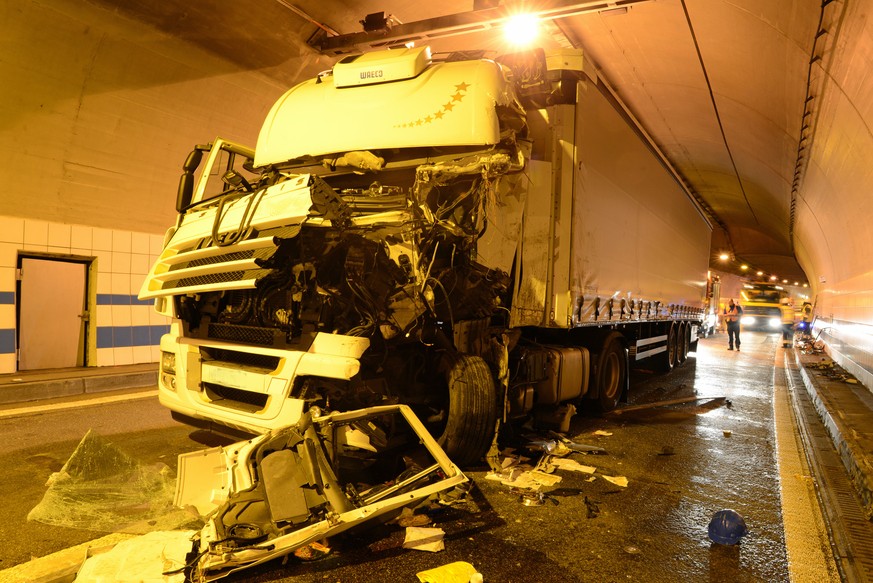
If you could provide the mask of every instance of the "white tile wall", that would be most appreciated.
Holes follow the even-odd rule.
[[[71,225],[71,247],[83,249],[93,249],[92,240],[93,228],[79,225]]]
[[[97,348],[97,354],[98,366],[115,366],[114,354],[115,348]]]
[[[123,365],[135,364],[134,358],[133,347],[120,347],[112,349],[114,353],[114,365],[118,366]]]
[[[49,222],[29,219],[24,219],[24,238],[23,242],[25,245],[44,246],[48,246],[48,223]]]
[[[0,292],[14,292],[16,288],[15,271],[20,251],[50,252],[96,258],[96,273],[92,285],[96,285],[96,294],[136,296],[148,271],[162,248],[163,234],[134,232],[11,217],[0,215]],[[152,305],[111,305],[98,303],[93,312],[98,327],[143,326],[161,326],[170,324],[167,318],[155,312]],[[158,346],[135,346],[131,347],[105,347],[96,349],[97,366],[107,366],[153,362],[159,359]],[[10,304],[0,304],[0,329],[14,329],[16,325],[15,306]],[[16,372],[15,354],[0,354],[0,374]]]
[[[48,237],[47,242],[50,247],[57,247],[64,248],[69,251],[71,244],[71,225],[52,223],[48,223]]]
[[[15,306],[11,304],[0,304],[0,329],[10,329],[15,328],[16,318]]]
[[[24,219],[20,218],[0,216],[0,242],[5,242],[14,243],[18,246],[24,239]]]
[[[0,372],[5,372],[9,373],[16,372],[17,365],[16,364],[15,353],[9,353],[7,354],[0,354]]]
[[[99,228],[94,228],[92,234],[92,248],[95,250],[112,251],[112,231]]]

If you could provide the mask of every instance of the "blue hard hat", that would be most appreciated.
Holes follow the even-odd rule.
[[[717,511],[713,516],[708,527],[708,534],[710,539],[717,543],[727,545],[732,545],[737,543],[741,537],[747,533],[747,528],[743,517],[735,511],[730,509]]]

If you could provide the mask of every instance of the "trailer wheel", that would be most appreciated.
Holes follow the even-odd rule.
[[[616,408],[627,388],[628,378],[628,361],[627,350],[623,345],[621,333],[613,332],[606,337],[597,361],[597,366],[595,382],[597,393],[597,409],[601,412],[607,412]]]
[[[692,328],[693,324],[689,324],[689,352],[697,352],[699,344],[699,340],[701,337],[701,333],[704,333],[703,338],[706,338],[705,330],[702,324],[697,325],[698,334],[696,339],[692,342],[690,340]]]
[[[487,452],[493,440],[497,413],[497,396],[495,382],[487,364],[481,357],[454,353],[445,355],[443,362],[448,388],[448,413],[446,425],[438,441],[450,458],[459,466],[469,465],[478,462]]]
[[[677,340],[676,361],[677,365],[681,365],[685,363],[689,350],[690,330],[685,322],[681,322],[678,327],[677,336]]]
[[[672,322],[666,332],[667,339],[666,350],[658,356],[659,360],[658,368],[663,372],[668,372],[672,370],[675,365],[677,360],[676,356],[677,352],[677,326]]]

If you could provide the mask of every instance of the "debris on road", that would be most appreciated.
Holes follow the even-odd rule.
[[[407,405],[390,405],[322,415],[317,407],[310,408],[295,425],[209,452],[209,462],[189,454],[180,457],[178,504],[204,504],[202,493],[211,492],[213,506],[207,524],[196,536],[192,551],[198,557],[192,567],[192,580],[205,582],[216,580],[289,553],[380,517],[416,505],[469,481],[454,464]],[[214,470],[185,480],[189,461],[199,468],[211,466]],[[406,533],[426,533],[425,539],[434,539],[436,530],[410,526]],[[199,476],[211,477],[213,484],[206,485]],[[197,485],[190,493],[185,489]]]
[[[482,581],[481,575],[473,565],[464,561],[458,561],[416,573],[420,583],[471,583],[476,575],[479,575],[478,581]]]
[[[115,583],[137,583],[145,581],[159,581],[163,583],[181,583],[185,581],[184,568],[186,564],[186,556],[190,551],[192,538],[195,532],[178,530],[152,532],[117,544],[110,550],[87,558],[75,578],[76,583],[102,583],[108,581]]]
[[[612,476],[602,475],[601,477],[607,481],[613,484],[623,488],[627,487],[628,483],[628,479],[623,476]]]
[[[162,463],[150,465],[144,464],[122,451],[108,440],[89,430],[61,469],[50,476],[47,482],[47,490],[42,500],[28,513],[28,520],[58,526],[107,533],[113,532],[133,534],[144,534],[151,531],[201,527],[203,522],[196,512],[188,512],[173,505],[173,493],[177,479],[169,467]]]
[[[436,552],[442,551],[445,547],[444,540],[445,531],[443,529],[434,527],[407,527],[403,548],[423,551]]]
[[[726,401],[724,396],[711,397],[701,396],[692,396],[679,398],[622,407],[609,412],[610,415],[619,415],[626,412],[637,411],[665,406],[688,403],[701,400],[709,402]]]
[[[708,535],[711,540],[716,543],[726,545],[732,545],[737,543],[748,531],[744,518],[737,512],[731,509],[719,510],[714,514],[708,526]]]

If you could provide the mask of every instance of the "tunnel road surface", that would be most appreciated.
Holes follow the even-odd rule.
[[[263,581],[369,583],[418,581],[415,573],[457,561],[470,562],[489,582],[562,583],[581,581],[740,581],[839,580],[827,558],[827,536],[816,529],[815,520],[786,523],[811,545],[795,551],[785,545],[796,533],[785,534],[779,461],[796,447],[790,417],[774,413],[779,337],[762,333],[744,333],[742,352],[727,352],[724,334],[701,340],[698,352],[667,376],[640,370],[633,373],[630,410],[600,418],[576,415],[568,435],[577,442],[605,448],[605,455],[571,453],[572,459],[597,469],[593,474],[557,470],[563,480],[549,489],[542,505],[525,505],[519,492],[487,477],[486,467],[466,470],[475,484],[463,502],[449,506],[434,505],[426,511],[433,524],[445,531],[445,550],[435,553],[403,549],[404,529],[394,524],[379,525],[330,539],[331,554],[317,561],[277,560],[230,577],[227,581]],[[26,521],[27,513],[42,500],[49,476],[60,469],[89,428],[144,464],[164,463],[175,471],[177,454],[228,442],[173,422],[154,397],[0,418],[0,459],[5,469],[0,491],[6,512],[0,524],[0,570],[99,537],[106,533]],[[731,508],[743,515],[749,532],[735,545],[717,545],[708,538],[707,527],[714,512]],[[792,492],[789,513],[814,506],[806,491]],[[665,406],[643,406],[697,396],[696,400]]]

